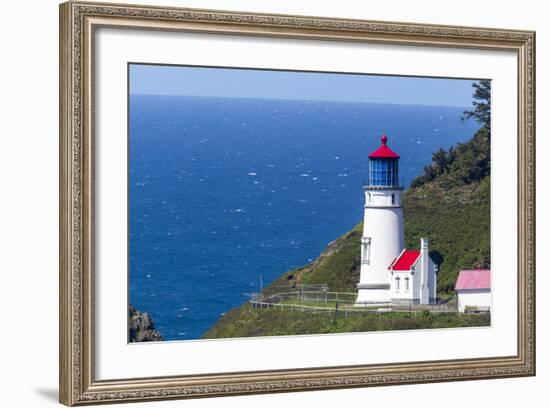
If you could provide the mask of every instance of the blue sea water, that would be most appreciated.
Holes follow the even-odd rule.
[[[259,291],[260,274],[265,285],[287,270],[307,263],[317,257],[328,243],[349,230],[361,220],[363,203],[362,184],[367,175],[367,154],[378,147],[381,134],[387,133],[390,147],[401,154],[400,177],[405,187],[430,162],[433,151],[468,140],[479,127],[473,122],[460,122],[463,108],[333,102],[131,95],[129,118],[129,302],[152,316],[158,329],[166,340],[197,339],[226,312],[246,301],[250,293]]]

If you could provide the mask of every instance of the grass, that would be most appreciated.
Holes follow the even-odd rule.
[[[321,300],[318,301],[308,300],[301,301],[300,299],[288,299],[280,303],[302,306],[329,308],[335,309],[337,302],[333,301],[329,301],[325,302]],[[354,303],[352,302],[340,302],[339,300],[338,304],[339,308],[347,307],[349,308],[353,307]]]
[[[350,313],[346,316],[342,313],[324,313],[314,314],[310,312],[302,312],[274,309],[258,309],[246,304],[229,312],[202,337],[207,339],[264,336],[314,334],[400,330],[411,330],[441,328],[486,326],[490,325],[490,314],[421,313],[416,315],[412,315],[406,312],[390,312],[378,314],[370,313]]]

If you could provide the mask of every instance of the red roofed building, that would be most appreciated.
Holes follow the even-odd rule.
[[[464,270],[460,271],[455,285],[455,289],[457,293],[458,301],[458,308],[460,312],[477,311],[489,311],[491,304],[491,271],[486,269],[479,269],[475,270]]]
[[[403,250],[400,254],[392,263],[388,268],[396,271],[407,271],[411,269],[414,265],[420,256],[421,252],[417,250]]]
[[[437,272],[437,267],[429,255],[429,239],[421,238],[421,250],[411,250],[403,249],[399,255],[394,259],[388,267],[390,274],[390,295],[392,303],[409,303],[430,304],[436,302]]]

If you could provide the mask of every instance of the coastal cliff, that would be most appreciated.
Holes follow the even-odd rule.
[[[128,309],[129,323],[129,342],[136,342],[162,341],[163,339],[160,333],[156,329],[153,321],[149,315],[141,312],[131,305],[130,304]]]

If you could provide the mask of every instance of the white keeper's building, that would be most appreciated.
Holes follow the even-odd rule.
[[[459,313],[469,312],[467,311],[476,312],[482,311],[489,312],[491,307],[491,271],[486,269],[479,269],[477,270],[464,270],[460,271],[455,285],[455,290],[457,293]]]
[[[355,305],[360,306],[371,304],[404,303],[430,304],[436,301],[437,268],[429,255],[429,242],[427,238],[421,238],[420,250],[407,250],[404,245],[404,230],[402,200],[403,187],[399,185],[398,161],[400,156],[387,146],[387,138],[384,134],[381,139],[381,146],[369,155],[369,174],[368,181],[364,187],[365,197],[363,234],[361,240],[361,258],[360,281],[358,285],[358,294]]]

